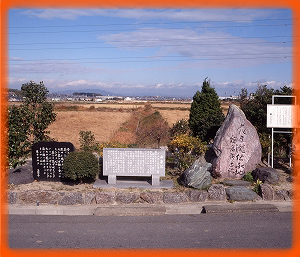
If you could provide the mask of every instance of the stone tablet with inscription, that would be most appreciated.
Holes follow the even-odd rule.
[[[216,155],[212,162],[213,166],[213,174],[218,174],[225,178],[242,178],[248,171],[253,171],[261,160],[261,152],[262,154],[261,146],[257,132],[255,128],[246,118],[244,113],[236,105],[230,105],[226,118],[224,122],[218,131],[214,139],[213,148]]]
[[[62,169],[63,167],[63,162],[66,156],[71,152],[75,150],[73,144],[69,142],[40,142],[33,144],[32,151],[32,156],[33,176],[35,180],[59,181],[64,178]]]
[[[165,176],[165,150],[163,149],[132,148],[103,148],[103,175],[108,177],[108,184],[116,184],[116,176],[147,176],[152,177],[152,185],[158,185],[160,176]]]

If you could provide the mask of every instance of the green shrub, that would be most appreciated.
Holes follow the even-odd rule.
[[[172,138],[182,134],[190,134],[189,123],[187,119],[182,119],[178,121],[177,121],[172,127],[169,131]]]
[[[177,167],[182,171],[183,171],[191,166],[194,161],[201,155],[205,153],[207,149],[207,145],[203,142],[197,137],[190,136],[187,134],[180,134],[176,136],[175,136],[168,146],[169,150],[173,153],[175,158],[177,162]]]
[[[90,152],[97,152],[98,150],[99,145],[95,140],[95,138],[94,133],[93,135],[91,131],[80,131],[79,133],[80,137],[79,139],[80,145],[80,149],[81,151]]]
[[[247,172],[243,177],[243,179],[244,181],[253,182],[253,178],[251,170],[250,172]]]
[[[255,191],[258,195],[259,193],[260,186],[263,182],[258,179],[257,180],[254,184],[253,189],[254,193]]]
[[[63,169],[64,175],[65,177],[75,181],[76,180],[80,180],[80,182],[83,182],[83,180],[88,179],[95,179],[97,174],[99,173],[99,162],[97,158],[90,152],[79,151],[77,152],[71,152],[65,159],[63,165]]]

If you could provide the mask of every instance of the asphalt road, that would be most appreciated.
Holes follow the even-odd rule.
[[[292,243],[292,225],[290,212],[267,212],[263,213],[247,213],[183,215],[139,216],[99,216],[42,216],[20,215],[9,215],[9,247],[14,248],[33,248],[56,249],[66,248],[79,249],[178,249],[186,248],[207,249],[216,249],[238,248],[242,249],[261,248],[267,249],[274,248],[290,248]]]

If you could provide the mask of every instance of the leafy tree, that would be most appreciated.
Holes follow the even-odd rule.
[[[245,114],[247,118],[256,128],[260,133],[268,133],[271,131],[266,127],[267,121],[267,104],[272,104],[272,95],[292,95],[292,89],[286,86],[276,90],[267,87],[267,85],[258,85],[255,92],[249,97],[246,89],[242,89],[241,94],[240,92],[241,106],[240,104],[242,110]],[[275,104],[291,104],[292,100],[289,98],[277,98]]]
[[[53,110],[54,108],[53,104],[46,101],[46,96],[48,92],[42,81],[39,85],[31,81],[30,82],[22,85],[21,90],[22,94],[24,97],[24,102],[19,107],[13,106],[8,109],[8,121],[9,127],[8,131],[9,147],[8,152],[9,162],[9,166],[14,168],[25,163],[25,159],[31,150],[32,143],[40,141],[48,141],[50,138],[46,129],[55,119],[56,115]]]
[[[266,127],[267,115],[267,104],[271,104],[272,100],[272,95],[274,95],[275,94],[274,89],[271,89],[267,88],[267,85],[258,85],[258,86],[254,94],[249,98],[246,90],[247,89],[242,89],[242,93],[240,94],[241,98],[241,106],[240,104],[241,109],[245,114],[247,118],[256,128],[260,133],[269,133],[269,129]]]
[[[11,106],[8,111],[8,118],[9,122],[8,127],[9,130],[8,141],[9,146],[8,151],[9,166],[13,168],[24,164],[26,158],[30,151],[31,144],[29,138],[30,125],[29,121],[26,117],[27,112],[25,108],[19,108],[15,106]]]
[[[216,133],[218,127],[220,126],[224,119],[224,115],[222,112],[220,101],[215,89],[211,87],[209,82],[206,78],[203,83],[201,92],[197,91],[193,98],[193,101],[191,105],[189,120],[189,125],[192,132],[193,136],[198,137],[203,141],[208,142],[213,139]]]
[[[267,85],[258,85],[255,92],[249,96],[246,89],[242,89],[240,95],[241,103],[240,105],[242,110],[245,114],[248,120],[254,125],[257,130],[260,140],[262,146],[263,154],[263,158],[266,158],[268,152],[271,145],[270,137],[271,133],[270,129],[266,127],[267,121],[267,104],[272,104],[272,95],[293,95],[293,90],[286,86],[276,90],[267,87]],[[275,145],[274,149],[277,155],[279,152],[282,156],[288,149],[288,143],[290,142],[291,138],[290,134],[280,134],[276,133],[275,135],[274,133]],[[289,98],[277,98],[275,104],[291,104],[292,100]]]
[[[46,98],[49,91],[47,89],[43,83],[37,84],[31,81],[22,85],[21,90],[25,98],[24,99],[23,107],[28,111],[26,116],[29,120],[31,124],[31,129],[30,133],[32,137],[32,142],[46,141],[50,140],[49,136],[46,134],[50,134],[46,130],[51,123],[55,121],[56,115],[54,112],[54,107],[53,103],[47,102]]]
[[[172,138],[178,135],[183,134],[190,134],[190,132],[189,123],[187,119],[182,119],[178,121],[172,126],[172,127],[169,131],[171,138]]]
[[[79,137],[80,145],[80,149],[81,151],[90,152],[97,152],[99,147],[99,143],[96,143],[94,133],[93,135],[91,131],[81,131],[79,132],[80,138]]]

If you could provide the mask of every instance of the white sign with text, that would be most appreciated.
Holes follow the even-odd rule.
[[[270,128],[300,128],[299,120],[300,120],[298,116],[300,115],[299,109],[300,105],[287,105],[277,104],[271,105],[273,104],[268,104],[267,107],[267,127]]]

